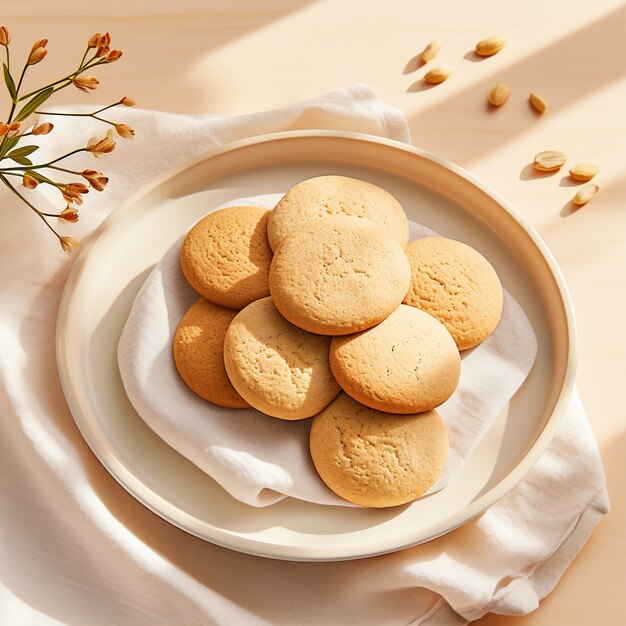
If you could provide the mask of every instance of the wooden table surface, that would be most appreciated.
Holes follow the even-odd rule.
[[[449,0],[164,0],[141,1],[117,0],[91,4],[65,0],[30,1],[3,5],[2,20],[13,32],[12,54],[25,54],[36,38],[50,39],[45,77],[74,65],[85,41],[94,31],[111,31],[115,47],[124,50],[124,59],[100,72],[101,87],[91,100],[105,103],[125,94],[134,98],[140,107],[184,113],[246,113],[280,106],[359,82],[366,82],[381,99],[402,109],[409,119],[414,144],[457,163],[491,184],[526,216],[551,247],[567,278],[577,313],[581,346],[578,385],[605,463],[613,510],[601,523],[556,588],[535,613],[522,617],[487,616],[475,623],[485,626],[615,626],[626,623],[626,463],[626,203],[626,5],[618,0],[597,0],[585,3],[555,0],[453,2]],[[562,149],[572,162],[598,162],[600,194],[588,205],[575,211],[570,201],[575,191],[566,175],[536,176],[529,165],[536,153],[546,149]],[[445,42],[437,60],[454,68],[450,80],[428,89],[421,80],[425,70],[414,61],[425,44],[438,37]],[[500,54],[480,61],[470,53],[478,39],[495,34],[505,35],[509,43]],[[503,80],[511,86],[511,98],[503,108],[491,112],[484,103],[489,88]],[[540,117],[528,106],[527,95],[533,89],[548,99],[550,110]],[[55,102],[85,101],[78,92],[66,89]]]

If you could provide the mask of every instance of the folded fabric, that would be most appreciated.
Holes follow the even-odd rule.
[[[136,298],[120,340],[118,351],[119,368],[128,397],[140,416],[166,442],[212,477],[234,497],[253,506],[267,506],[289,496],[321,504],[350,505],[331,492],[318,477],[309,455],[308,442],[310,420],[291,422],[269,417],[253,409],[230,409],[211,404],[195,395],[178,376],[172,357],[173,338],[180,319],[199,296],[188,284],[180,270],[179,253],[182,240],[175,242],[152,271]],[[515,300],[506,292],[502,318],[495,332],[479,346],[462,353],[462,370],[459,385],[452,396],[438,410],[446,422],[450,440],[450,451],[444,472],[428,493],[433,493],[444,487],[462,466],[498,414],[516,392],[530,371],[536,355],[536,340],[529,321]],[[222,206],[251,205],[273,208],[282,195],[274,194],[234,200]],[[411,222],[410,240],[437,234],[423,226]]]
[[[159,518],[123,490],[98,462],[80,435],[67,406],[57,377],[54,348],[56,315],[63,287],[74,257],[62,255],[55,240],[7,189],[1,191],[0,232],[0,445],[0,570],[0,623],[18,626],[73,624],[137,626],[221,624],[225,626],[308,625],[405,625],[454,626],[488,613],[521,614],[532,611],[557,582],[608,507],[605,480],[596,444],[578,396],[574,395],[561,428],[535,466],[515,488],[479,518],[434,541],[399,552],[356,562],[320,563],[279,562],[232,552],[191,536]],[[112,178],[104,194],[89,194],[79,223],[68,233],[78,238],[89,233],[113,208],[151,178],[212,147],[255,134],[297,128],[333,128],[384,135],[400,141],[409,141],[407,122],[399,111],[377,100],[369,88],[360,85],[274,111],[229,118],[213,116],[194,117],[131,109],[111,113],[113,118],[135,127],[137,134],[96,165]],[[43,157],[60,155],[103,131],[101,125],[88,118],[54,117],[55,131],[42,140]],[[40,184],[29,196],[39,206],[58,207],[58,192]],[[81,170],[87,165],[83,154],[69,158],[66,167]],[[58,108],[59,113],[86,109],[75,106]]]

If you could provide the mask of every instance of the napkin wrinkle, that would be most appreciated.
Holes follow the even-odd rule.
[[[493,611],[503,615],[523,615],[537,608],[541,599],[553,589],[569,563],[578,553],[599,519],[611,510],[604,486],[593,495],[580,513],[560,536],[557,543],[547,555],[532,565],[528,571],[513,575],[504,576],[495,587],[493,597],[489,602],[457,609],[472,622]],[[560,555],[568,557],[556,564],[556,568],[550,570],[548,566]],[[574,546],[569,545],[572,540],[577,539],[577,534],[582,534],[583,541],[578,540]],[[594,518],[592,524],[586,523],[588,517]]]
[[[477,519],[438,539],[400,552],[355,562],[321,563],[281,562],[235,553],[192,537],[155,516],[119,487],[98,462],[81,437],[64,400],[54,363],[55,316],[66,274],[75,257],[62,255],[56,241],[5,188],[0,191],[0,372],[0,516],[0,621],[15,626],[74,624],[148,626],[184,623],[188,625],[345,624],[454,626],[491,612],[523,615],[549,593],[609,506],[596,444],[578,396],[574,394],[564,422],[538,463],[511,492]],[[116,151],[97,163],[81,155],[66,160],[69,169],[102,168],[111,179],[104,193],[89,193],[78,225],[68,225],[63,233],[79,238],[89,233],[109,211],[154,177],[215,146],[263,132],[281,131],[305,122],[324,127],[307,112],[313,107],[330,111],[323,123],[408,141],[408,125],[400,112],[376,100],[370,89],[357,86],[315,101],[246,117],[188,116],[133,109],[110,110],[111,118],[137,128],[133,141],[119,141]],[[39,138],[41,156],[57,156],[75,148],[77,139],[103,135],[102,126],[89,118],[54,117],[55,132]],[[30,192],[37,206],[59,207],[59,193],[42,184]],[[500,589],[494,603],[494,585],[506,576],[533,571],[523,582]],[[521,542],[511,543],[509,529],[519,523]],[[55,107],[58,112],[81,110],[73,107]],[[498,556],[484,561],[485,554]]]

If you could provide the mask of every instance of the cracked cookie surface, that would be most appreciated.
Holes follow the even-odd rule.
[[[444,469],[448,451],[448,436],[444,422],[435,410],[411,415],[398,415],[381,412],[364,406],[342,392],[331,404],[313,419],[310,434],[310,452],[317,471],[324,483],[335,493],[349,502],[363,506],[380,508],[405,504],[425,493],[436,481]]]
[[[478,345],[494,331],[499,323],[503,307],[503,289],[495,269],[477,250],[461,242],[441,237],[428,237],[413,241],[407,246],[406,253],[411,263],[411,282],[404,303],[425,311],[445,325],[457,344],[459,350],[464,350]]]
[[[405,246],[408,242],[409,230],[407,217],[401,205],[390,193],[375,185],[361,180],[343,176],[321,176],[302,181],[290,189],[274,208],[268,222],[268,238],[272,249],[276,250],[278,246],[287,235],[296,228],[313,220],[333,215],[345,215],[366,218],[386,228],[401,245]]]
[[[224,362],[229,378],[237,391],[250,405],[268,415],[286,420],[296,420],[311,417],[328,405],[335,397],[340,389],[332,375],[328,361],[330,337],[312,334],[297,327],[286,320],[275,307],[271,298],[263,298],[252,303],[235,316],[226,333],[224,344]]]
[[[173,353],[175,364],[180,375],[189,388],[201,397],[217,405],[232,408],[248,408],[249,404],[238,394],[228,378],[224,364],[223,355],[224,337],[236,311],[219,306],[202,297],[189,308],[181,320],[176,331],[173,344]]]
[[[427,411],[440,405],[448,399],[458,384],[461,364],[459,352],[453,338],[443,324],[429,314],[411,306],[400,305],[388,318],[372,328],[353,335],[334,337],[331,342],[330,353],[330,365],[335,378],[346,393],[368,407],[387,412],[405,414]]]
[[[277,308],[290,322],[310,332],[329,335],[351,334],[370,327],[382,321],[402,302],[410,282],[410,264],[402,246],[378,225],[368,220],[349,216],[330,216],[301,226],[289,234],[276,251],[270,269],[269,284],[272,297]]]
[[[227,308],[240,309],[258,299],[269,295],[268,278],[272,255],[267,238],[267,223],[270,211],[261,207],[241,206],[224,208],[209,214],[192,227],[182,244],[180,255],[181,268],[186,279],[195,290],[209,300]]]

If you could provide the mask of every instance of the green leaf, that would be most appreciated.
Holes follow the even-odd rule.
[[[54,87],[48,87],[33,97],[21,110],[14,120],[18,122],[25,119],[34,112],[51,96],[54,91]]]
[[[28,166],[32,165],[32,160],[31,162],[28,158],[24,157],[14,156],[16,157],[10,157],[11,159],[21,165]]]
[[[25,170],[27,171],[23,172],[28,174],[39,182],[42,183],[46,183],[54,185],[55,183],[50,179],[40,173],[33,170]]]
[[[16,100],[17,94],[15,84],[7,66],[6,63],[3,63],[4,77],[9,93],[13,102]]]
[[[0,159],[4,158],[4,155],[10,150],[19,142],[20,138],[19,136],[14,137],[14,138],[7,140],[4,146],[0,151]]]
[[[40,148],[35,145],[29,145],[18,148],[7,154],[7,158],[11,158],[15,156],[21,157],[28,156],[38,149]]]

